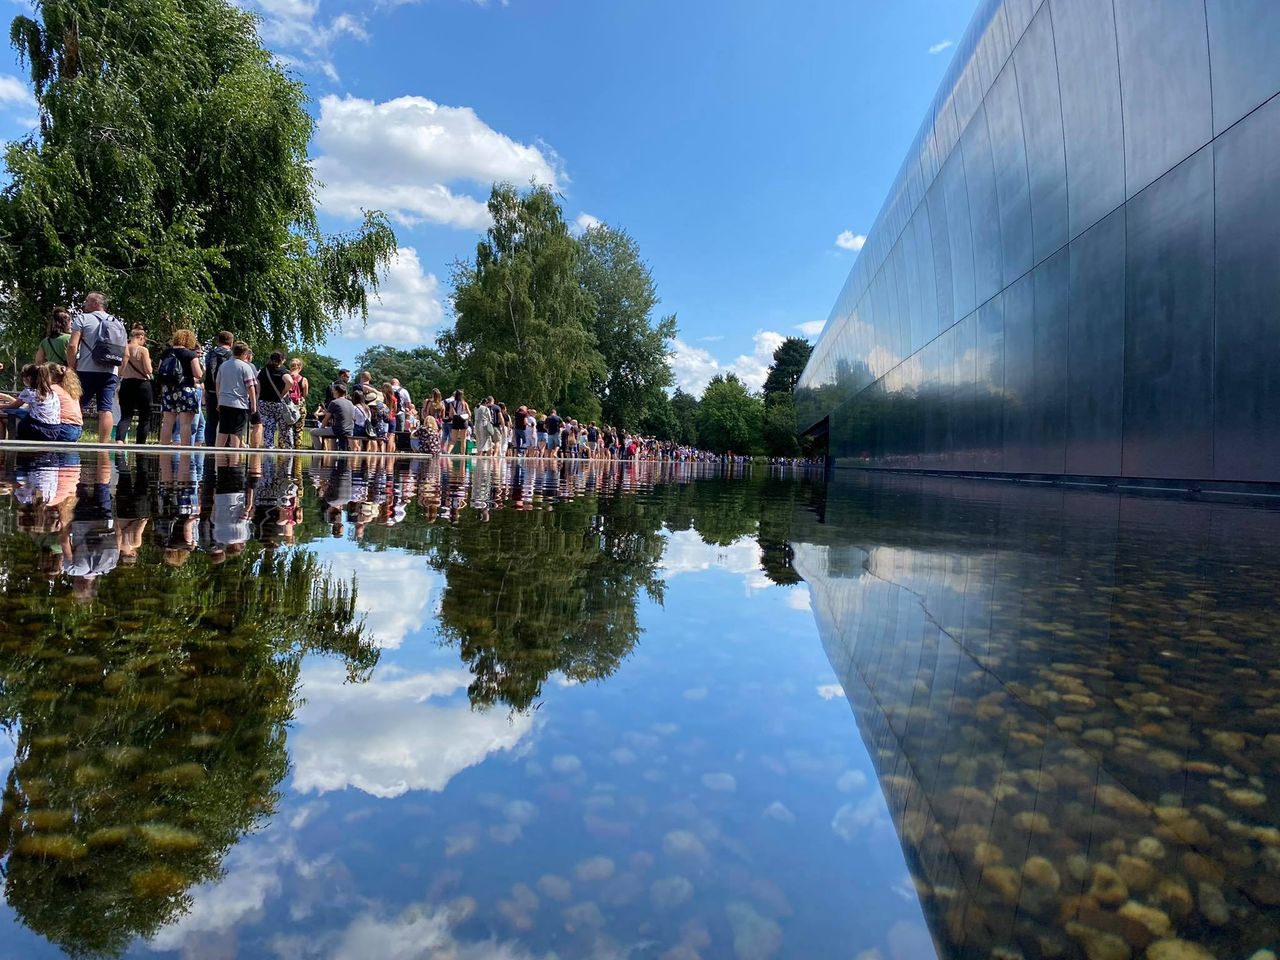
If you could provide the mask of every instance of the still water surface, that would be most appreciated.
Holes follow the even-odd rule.
[[[1280,910],[1280,659],[1273,632],[1280,514],[1261,508],[928,479],[856,478],[831,484],[797,473],[708,474],[688,467],[596,468],[290,458],[5,455],[0,464],[0,769],[6,781],[0,821],[0,957],[176,955],[191,958],[825,958],[1246,958],[1277,945]]]

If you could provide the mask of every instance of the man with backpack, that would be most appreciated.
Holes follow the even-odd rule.
[[[219,423],[217,379],[218,370],[224,362],[232,358],[232,347],[234,343],[234,336],[232,332],[224,330],[218,333],[215,343],[206,353],[203,366],[203,373],[205,416],[204,440],[206,448],[216,446]]]
[[[128,338],[122,320],[106,312],[107,300],[104,294],[94,291],[86,296],[82,311],[72,321],[70,339],[67,345],[67,366],[76,372],[82,386],[81,407],[86,407],[93,401],[98,412],[98,441],[110,442],[114,420],[112,410],[119,381],[119,367],[123,361]]]

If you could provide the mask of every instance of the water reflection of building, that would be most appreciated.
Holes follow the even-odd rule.
[[[1126,497],[1086,491],[928,478],[862,477],[830,488],[823,524],[799,511],[792,526],[796,569],[810,584],[822,639],[870,749],[942,957],[986,957],[1002,946],[1027,957],[1138,957],[1160,940],[1180,939],[1204,945],[1211,953],[1154,951],[1146,956],[1245,958],[1280,941],[1280,656],[1271,601],[1280,566],[1273,549],[1280,534],[1280,512],[1252,507]]]

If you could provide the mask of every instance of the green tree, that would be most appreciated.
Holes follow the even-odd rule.
[[[437,387],[446,397],[456,387],[459,377],[457,371],[451,368],[441,350],[430,346],[421,346],[406,350],[379,344],[366,349],[356,359],[357,369],[370,371],[374,383],[379,385],[397,377],[418,406]]]
[[[698,444],[698,418],[699,402],[696,396],[677,388],[670,401],[673,421],[673,438],[679,443],[692,446]]]
[[[40,539],[10,534],[0,538],[0,559],[9,573],[0,589],[0,614],[13,628],[0,637],[0,724],[15,735],[16,751],[0,805],[0,859],[5,859],[4,898],[25,924],[73,956],[121,954],[135,938],[152,936],[190,908],[192,886],[219,879],[223,857],[240,838],[272,816],[288,766],[285,740],[296,704],[302,660],[311,653],[341,656],[353,681],[367,677],[378,661],[379,650],[364,635],[352,585],[335,580],[309,550],[274,552],[257,542],[222,564],[197,553],[181,568],[162,563],[154,548],[146,548],[145,564],[118,567],[93,601],[78,600],[66,586],[51,590],[40,565]],[[40,529],[43,506],[23,507],[18,526]]]
[[[580,239],[579,277],[581,285],[595,301],[595,337],[604,362],[603,375],[592,385],[602,405],[602,415],[607,422],[630,429],[646,429],[643,420],[661,406],[660,398],[673,381],[667,343],[677,335],[675,315],[669,315],[655,321],[652,314],[659,300],[649,267],[640,258],[638,243],[625,231],[602,225],[588,229]]]
[[[794,399],[791,393],[779,393],[765,399],[762,437],[764,449],[768,455],[776,457],[795,457],[801,454],[801,445],[798,439]]]
[[[708,384],[699,403],[697,427],[699,445],[717,453],[749,454],[761,448],[764,407],[759,397],[751,394],[734,373],[714,377]]]
[[[446,576],[439,614],[442,636],[455,645],[473,675],[468,692],[472,705],[482,708],[502,703],[517,711],[531,708],[553,670],[579,683],[610,676],[635,646],[642,632],[636,603],[642,591],[657,603],[663,599],[663,582],[659,565],[666,541],[662,533],[662,516],[643,498],[619,493],[578,497],[545,511],[495,510],[487,517],[468,510],[458,523],[437,525],[414,532],[420,548],[429,547],[428,562]]]
[[[775,349],[764,385],[763,392],[766,402],[775,396],[792,394],[814,348],[805,338],[789,337]]]
[[[5,154],[9,183],[0,196],[0,261],[15,294],[16,322],[38,340],[50,306],[74,301],[92,288],[108,292],[122,317],[164,327],[180,321],[206,335],[225,327],[248,339],[297,344],[319,342],[340,318],[367,314],[369,292],[397,247],[394,234],[382,213],[370,212],[359,230],[339,237],[321,234],[314,209],[315,180],[306,154],[313,127],[303,86],[286,75],[259,41],[254,17],[229,0],[36,0],[32,17],[18,16],[10,32],[21,59],[28,65],[40,119],[39,132],[9,145]]]
[[[594,302],[579,282],[579,245],[567,229],[560,206],[549,187],[535,186],[523,192],[506,183],[494,186],[487,206],[494,223],[478,246],[474,261],[454,264],[452,302],[456,317],[454,329],[440,339],[445,358],[459,365],[466,387],[474,396],[490,393],[511,403],[531,403],[542,409],[560,405],[581,419],[598,418],[601,409],[592,389],[607,373],[594,333]]]

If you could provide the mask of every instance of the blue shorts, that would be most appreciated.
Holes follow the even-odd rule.
[[[546,444],[548,449],[556,449],[560,447],[561,443],[561,437],[559,433],[555,433],[553,434],[547,434]]]
[[[109,373],[87,371],[83,372],[76,371],[82,387],[81,408],[85,408],[93,401],[99,413],[110,411],[114,402],[119,381],[118,375]]]

